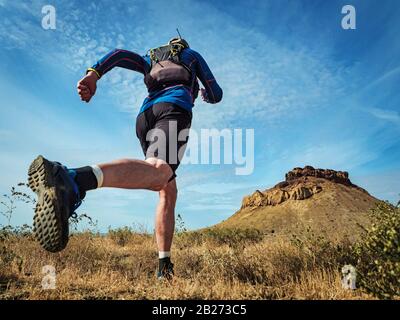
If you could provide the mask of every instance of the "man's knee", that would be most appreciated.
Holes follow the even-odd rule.
[[[162,160],[158,159],[151,158],[146,160],[146,162],[147,162],[154,166],[157,170],[157,184],[151,189],[154,191],[160,191],[168,187],[169,181],[172,176],[173,176],[173,172],[169,164]]]

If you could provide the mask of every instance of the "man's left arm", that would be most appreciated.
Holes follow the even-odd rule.
[[[205,102],[214,104],[219,102],[222,100],[223,92],[216,80],[208,65],[204,59],[200,54],[195,51],[191,49],[187,49],[189,54],[193,57],[196,64],[196,74],[198,78],[199,78],[205,89],[201,89],[201,93],[202,97]]]

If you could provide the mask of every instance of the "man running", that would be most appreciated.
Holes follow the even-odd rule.
[[[70,169],[57,162],[50,161],[40,156],[33,161],[28,172],[30,188],[38,195],[34,218],[34,234],[44,249],[56,253],[66,247],[69,236],[68,220],[80,205],[87,191],[102,187],[151,190],[159,192],[159,201],[156,212],[155,230],[159,256],[158,278],[170,279],[173,274],[173,265],[170,259],[170,252],[175,224],[174,210],[177,197],[176,172],[188,140],[188,134],[180,135],[181,131],[187,132],[191,125],[193,105],[199,90],[198,78],[204,86],[200,91],[203,100],[209,103],[218,103],[222,98],[222,92],[207,64],[200,54],[190,48],[187,42],[181,38],[173,38],[164,46],[150,50],[148,55],[141,56],[133,52],[117,49],[112,51],[87,70],[86,76],[79,81],[77,87],[81,101],[89,102],[96,92],[96,82],[114,67],[121,67],[142,73],[149,93],[140,109],[136,122],[136,132],[145,156],[145,160],[127,159],[116,160],[112,162]]]

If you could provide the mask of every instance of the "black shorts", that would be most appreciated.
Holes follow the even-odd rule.
[[[169,164],[174,174],[171,180],[176,176],[175,173],[183,156],[189,137],[189,131],[192,119],[192,112],[191,112],[172,103],[163,102],[155,104],[151,107],[138,115],[136,122],[136,133],[139,140],[146,159],[152,157],[164,160]]]

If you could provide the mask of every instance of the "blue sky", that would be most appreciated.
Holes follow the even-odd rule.
[[[265,189],[282,180],[286,172],[294,167],[307,165],[349,171],[351,180],[379,198],[397,202],[400,191],[400,89],[400,41],[398,35],[400,28],[400,4],[397,0],[373,1],[368,0],[326,1],[321,0],[219,1],[36,1],[17,1],[0,0],[0,150],[0,193],[6,193],[10,186],[25,180],[28,165],[38,153],[72,167],[86,165],[124,157],[143,157],[134,131],[135,117],[146,93],[141,76],[128,70],[114,69],[100,81],[97,94],[90,104],[81,103],[74,87],[86,69],[111,49],[122,48],[143,54],[150,48],[166,42],[178,27],[191,46],[204,56],[224,91],[224,100],[219,104],[211,106],[197,100],[192,128],[255,128],[255,170],[251,176],[237,176],[232,165],[203,165],[183,166],[178,170],[180,193],[177,208],[189,228],[197,228],[214,224],[228,217],[239,209],[242,197],[258,189]],[[81,210],[98,220],[100,230],[137,223],[152,229],[157,196],[151,192],[107,189],[89,193]],[[354,4],[357,14],[357,30],[341,29],[341,9],[346,4]],[[45,30],[41,28],[42,7],[48,4],[55,6],[57,13],[57,30]],[[31,223],[32,211],[20,205],[13,219],[14,224]]]

